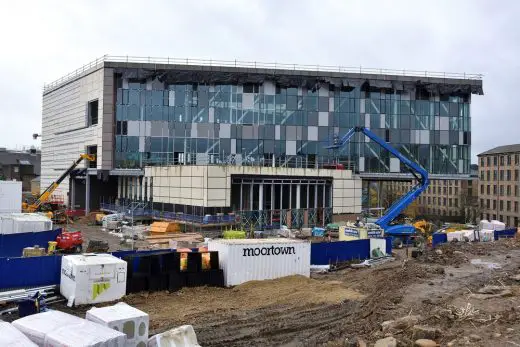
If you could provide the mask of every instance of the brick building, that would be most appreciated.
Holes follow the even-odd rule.
[[[479,189],[478,193],[482,219],[497,219],[503,222],[508,226],[517,227],[520,214],[519,209],[520,157],[520,144],[500,146],[479,154]]]

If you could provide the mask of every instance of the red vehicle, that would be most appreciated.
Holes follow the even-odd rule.
[[[83,240],[81,231],[72,231],[68,232],[64,231],[59,235],[58,235],[56,239],[57,243],[56,248],[58,251],[71,252],[80,253],[82,250]]]

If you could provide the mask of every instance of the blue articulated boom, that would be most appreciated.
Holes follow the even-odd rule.
[[[342,147],[352,138],[355,133],[362,133],[376,143],[399,159],[409,170],[417,180],[418,182],[409,192],[398,200],[386,210],[385,214],[375,222],[378,225],[385,231],[385,235],[392,236],[409,236],[415,234],[415,227],[411,225],[390,225],[391,222],[419,196],[422,192],[426,190],[429,184],[428,172],[414,162],[404,156],[396,149],[387,143],[365,127],[354,127],[347,132],[341,139],[335,139],[333,145],[326,148],[335,149]]]

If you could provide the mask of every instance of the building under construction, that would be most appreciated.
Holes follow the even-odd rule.
[[[237,62],[116,57],[105,56],[44,87],[43,96],[42,167],[42,186],[46,186],[81,153],[95,154],[97,159],[76,170],[60,189],[73,208],[119,210],[165,218],[180,219],[197,223],[214,223],[239,219],[256,228],[281,223],[295,227],[322,225],[339,218],[348,218],[362,212],[362,180],[411,179],[410,174],[393,158],[374,143],[356,136],[350,144],[338,150],[325,149],[335,138],[354,126],[365,126],[425,168],[432,177],[450,178],[470,176],[470,94],[482,94],[482,81],[479,75],[353,69],[340,67],[307,66]]]

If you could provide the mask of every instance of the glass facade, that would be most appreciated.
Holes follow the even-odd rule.
[[[194,82],[187,84],[168,84],[156,80],[140,81],[117,77],[115,147],[115,168],[134,168],[149,165],[174,164],[211,164],[266,165],[313,166],[322,161],[338,159],[340,163],[354,163],[358,168],[367,172],[388,172],[390,168],[390,156],[375,143],[369,142],[358,134],[349,145],[336,152],[323,148],[332,143],[335,134],[341,136],[354,126],[366,126],[390,143],[408,157],[419,163],[433,174],[470,174],[470,95],[436,95],[422,91],[408,92],[390,89],[354,87],[338,88],[324,83],[312,89],[297,87],[281,87],[269,81],[258,84],[205,84]],[[402,166],[401,172],[408,172]]]

